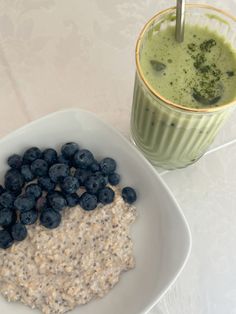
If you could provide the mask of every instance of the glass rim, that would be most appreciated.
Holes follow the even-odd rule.
[[[216,107],[198,108],[192,108],[181,105],[171,101],[166,98],[156,91],[147,81],[142,71],[139,58],[139,54],[141,42],[149,26],[159,17],[176,9],[176,6],[172,6],[159,12],[149,19],[142,29],[138,37],[136,44],[135,52],[136,66],[137,71],[142,81],[150,92],[156,97],[163,102],[171,107],[172,107],[186,111],[204,113],[220,111],[228,108],[236,104],[236,99],[226,104],[221,105]],[[190,4],[186,4],[186,8],[194,8],[194,7],[212,10],[221,14],[231,19],[236,23],[236,16],[231,15],[231,14],[224,11],[213,6],[205,4],[197,4],[194,3]]]

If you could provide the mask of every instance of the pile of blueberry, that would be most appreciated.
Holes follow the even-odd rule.
[[[12,245],[14,241],[21,241],[25,239],[27,235],[26,225],[34,224],[39,219],[41,224],[45,227],[51,229],[58,227],[61,221],[61,210],[67,207],[72,207],[79,204],[85,211],[90,211],[96,208],[98,203],[107,204],[112,203],[114,199],[114,191],[106,184],[117,185],[120,181],[120,175],[115,172],[116,168],[116,163],[114,159],[107,157],[98,162],[90,151],[85,149],[80,149],[77,143],[71,142],[62,145],[60,155],[54,149],[49,148],[42,151],[36,147],[32,147],[26,150],[22,156],[17,154],[11,155],[8,159],[8,164],[11,168],[5,173],[4,183],[4,187],[0,186],[0,248],[6,249]],[[125,202],[132,204],[136,199],[136,192],[130,187],[126,187],[122,189],[122,196]]]

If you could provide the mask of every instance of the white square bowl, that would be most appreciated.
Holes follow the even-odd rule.
[[[85,305],[77,307],[70,313],[91,314],[136,314],[147,313],[160,299],[174,282],[185,265],[191,249],[191,237],[188,225],[176,201],[168,188],[154,169],[134,146],[111,127],[102,122],[92,113],[76,109],[72,109],[54,113],[31,123],[15,131],[0,141],[0,174],[2,178],[7,168],[6,159],[11,153],[21,153],[30,146],[38,146],[42,148],[51,147],[57,148],[60,144],[70,141],[78,142],[80,146],[92,150],[98,158],[108,156],[112,157],[118,162],[118,171],[122,177],[121,185],[129,185],[135,187],[138,194],[137,208],[138,212],[138,218],[132,228],[132,236],[134,243],[134,253],[136,260],[136,265],[135,269],[122,274],[119,282],[104,298],[95,300]],[[19,303],[8,303],[0,296],[0,312],[6,314],[17,314],[38,313]]]

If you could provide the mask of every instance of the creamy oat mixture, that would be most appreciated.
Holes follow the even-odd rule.
[[[29,226],[27,239],[15,244],[7,250],[0,250],[0,293],[10,301],[20,301],[33,308],[39,308],[44,314],[64,313],[71,310],[79,304],[84,304],[97,297],[103,297],[118,281],[121,272],[133,268],[135,264],[133,253],[133,245],[129,233],[130,226],[136,217],[136,208],[126,204],[117,190],[116,196],[113,203],[96,209],[90,212],[86,212],[78,206],[64,210],[63,218],[61,224],[57,229],[49,230],[37,224]]]

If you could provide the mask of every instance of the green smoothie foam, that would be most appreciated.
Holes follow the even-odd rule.
[[[185,32],[184,42],[180,44],[175,40],[175,28],[170,26],[154,35],[147,37],[143,46],[140,57],[141,68],[147,81],[160,95],[173,102],[187,107],[202,108],[222,105],[230,102],[234,100],[236,96],[236,60],[235,53],[231,46],[227,43],[223,37],[205,27],[186,25]]]

